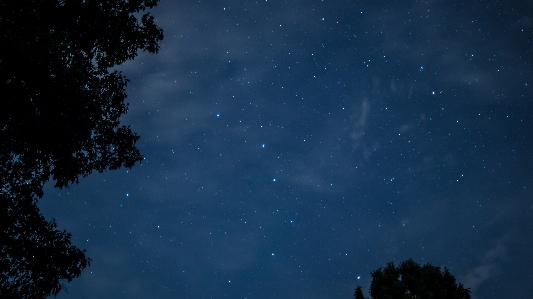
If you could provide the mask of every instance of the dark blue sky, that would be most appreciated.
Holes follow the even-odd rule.
[[[288,1],[256,1],[163,1],[152,11],[166,35],[158,55],[140,54],[136,60],[120,67],[131,81],[128,87],[130,111],[122,120],[142,136],[138,144],[146,160],[140,165],[103,174],[94,174],[69,189],[57,190],[48,185],[40,204],[43,214],[73,234],[74,244],[86,249],[93,262],[58,298],[307,298],[351,298],[358,283],[366,291],[370,284],[370,272],[392,261],[398,263],[408,258],[446,268],[472,292],[474,298],[533,298],[531,247],[533,243],[533,7],[530,1]]]

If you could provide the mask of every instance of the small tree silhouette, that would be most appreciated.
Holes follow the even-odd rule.
[[[372,272],[371,271],[372,281],[370,288],[370,299],[379,299],[383,298],[398,299],[426,298],[429,299],[470,299],[470,295],[471,291],[460,283],[457,283],[455,277],[449,273],[446,267],[443,272],[439,267],[428,264],[421,266],[410,259],[403,262],[396,268],[392,262],[387,264],[386,268],[380,268]],[[365,298],[359,285],[355,290],[355,299],[363,299]]]

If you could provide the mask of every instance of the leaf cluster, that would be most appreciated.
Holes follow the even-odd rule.
[[[43,194],[43,186],[50,179],[55,180],[55,188],[67,187],[93,172],[132,166],[143,159],[136,145],[139,136],[128,127],[121,125],[120,119],[128,110],[125,91],[128,80],[114,67],[134,58],[140,50],[156,53],[159,49],[158,43],[163,37],[163,30],[156,25],[154,17],[145,11],[155,6],[159,0],[0,0],[0,298],[43,298],[58,294],[63,287],[62,281],[69,282],[80,274],[90,263],[84,252],[71,244],[71,234],[57,230],[55,221],[46,221],[35,203]]]
[[[134,143],[140,138],[129,127],[120,125],[120,117],[127,112],[125,87],[128,81],[119,71],[110,71],[111,68],[135,57],[139,49],[156,53],[163,33],[149,13],[145,13],[138,19],[139,13],[156,5],[156,0],[19,0],[0,2],[0,96],[1,100],[0,121],[0,140],[3,146],[0,151],[0,176],[7,179],[1,188],[26,189],[30,188],[33,195],[42,196],[42,186],[51,176],[57,187],[64,187],[78,181],[80,176],[86,176],[93,171],[131,167],[143,158]]]
[[[71,235],[65,231],[57,230],[55,221],[46,221],[31,198],[17,198],[0,194],[0,212],[2,216],[0,222],[0,297],[16,299],[31,298],[45,298],[50,295],[57,295],[64,286],[62,281],[66,280],[68,282],[82,274],[83,269],[90,265],[90,259],[85,256],[85,251],[71,245]]]

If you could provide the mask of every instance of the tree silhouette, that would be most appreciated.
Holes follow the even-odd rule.
[[[31,198],[15,198],[0,194],[0,212],[2,216],[0,222],[0,298],[45,298],[50,295],[57,295],[62,288],[61,279],[69,282],[74,278],[79,276],[84,268],[90,264],[90,259],[86,258],[84,252],[71,244],[69,233],[56,230],[56,223],[46,221]]]
[[[142,158],[135,144],[139,137],[126,126],[120,126],[119,117],[127,112],[125,88],[128,81],[119,71],[108,71],[112,67],[136,57],[138,49],[156,53],[158,49],[158,43],[163,37],[161,29],[155,25],[153,16],[146,13],[138,20],[135,13],[156,6],[157,0],[20,0],[16,1],[2,1],[0,9],[0,91],[2,106],[0,113],[0,140],[2,144],[0,155],[0,175],[4,179],[2,188],[16,192],[29,192],[42,197],[42,186],[51,176],[57,187],[65,187],[95,170],[101,172],[107,169],[116,169],[122,166],[131,167]]]
[[[365,298],[363,294],[361,286],[357,286],[355,290],[354,297],[354,299],[365,299]]]
[[[471,292],[460,283],[458,284],[454,276],[450,274],[446,267],[442,273],[439,267],[428,264],[421,266],[410,259],[403,262],[396,268],[391,261],[384,269],[380,268],[371,273],[372,281],[370,288],[370,299],[379,299],[383,298],[398,299],[426,298],[429,299],[469,299]],[[355,293],[355,298],[360,299],[364,298],[360,286],[358,286]]]
[[[143,159],[135,144],[139,138],[129,127],[120,124],[120,117],[127,112],[125,87],[128,81],[120,72],[111,68],[136,57],[138,50],[156,53],[159,48],[158,43],[163,37],[162,29],[155,24],[153,16],[143,11],[155,6],[159,0],[12,0],[0,2],[0,214],[0,298],[44,298],[51,294],[56,294],[62,289],[61,280],[70,280],[80,275],[89,262],[83,251],[71,245],[70,234],[56,230],[56,223],[44,220],[36,205],[37,199],[43,196],[43,186],[51,178],[59,188],[66,187],[95,171],[99,172],[132,166]]]

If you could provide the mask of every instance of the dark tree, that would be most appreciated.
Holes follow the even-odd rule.
[[[371,273],[372,279],[370,290],[371,299],[380,299],[384,298],[393,299],[409,299],[416,298],[439,299],[470,299],[470,290],[466,288],[460,283],[458,284],[454,276],[445,267],[443,273],[439,267],[428,264],[421,266],[410,259],[403,262],[396,268],[391,261],[384,269],[380,268]],[[360,296],[363,296],[361,292]]]
[[[355,288],[354,299],[365,299],[364,295],[363,294],[361,286],[357,286],[356,290]]]
[[[63,287],[62,280],[69,282],[80,275],[83,269],[90,264],[90,259],[86,258],[84,252],[71,244],[69,232],[56,230],[56,223],[46,221],[31,198],[15,198],[2,194],[0,200],[0,260],[0,298],[20,299],[25,298],[45,298],[51,295],[57,295]]]
[[[143,158],[135,145],[139,137],[126,126],[121,126],[119,119],[127,110],[125,87],[128,80],[117,70],[110,72],[109,68],[134,58],[140,49],[156,53],[158,49],[158,43],[163,37],[162,30],[155,25],[153,16],[147,13],[137,19],[137,12],[154,7],[159,0],[7,0],[0,3],[0,140],[2,147],[0,153],[0,176],[3,180],[2,189],[15,192],[28,192],[42,197],[42,185],[52,177],[56,187],[65,187],[95,170],[101,172],[107,169],[116,169],[122,166],[131,167]]]
[[[152,16],[144,11],[155,6],[159,0],[0,0],[0,235],[0,298],[44,298],[61,290],[63,280],[69,281],[78,276],[89,263],[83,251],[71,245],[70,234],[56,230],[56,223],[44,220],[36,205],[37,199],[43,196],[43,185],[51,178],[59,188],[66,187],[95,171],[101,172],[122,167],[131,167],[143,158],[135,145],[139,137],[128,127],[120,124],[120,117],[127,112],[125,87],[128,81],[120,72],[112,68],[136,57],[139,50],[155,53],[159,50],[158,42],[163,38],[162,30],[156,25]]]

